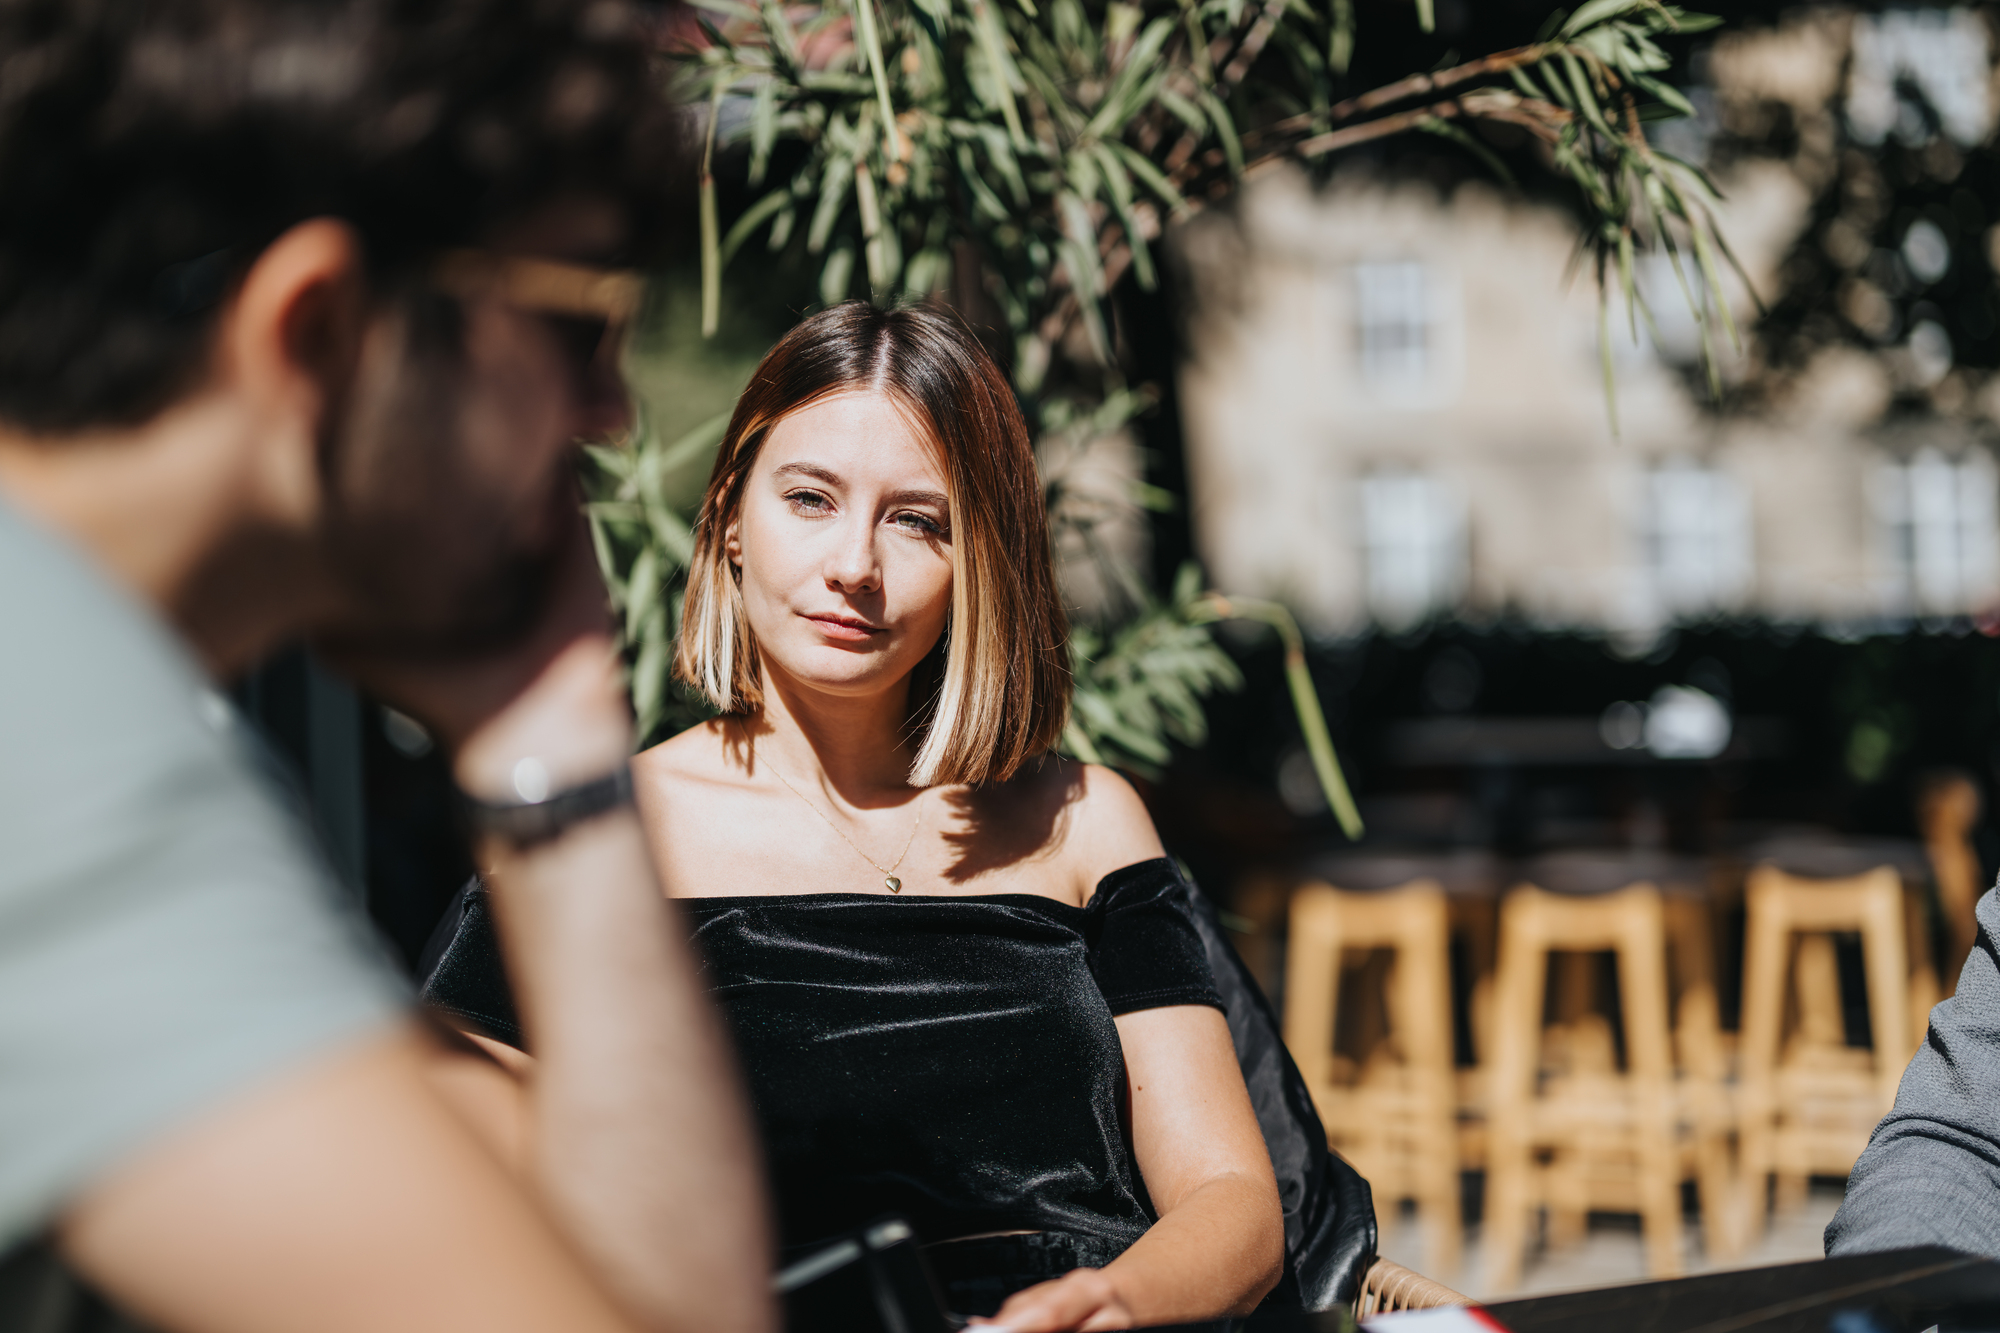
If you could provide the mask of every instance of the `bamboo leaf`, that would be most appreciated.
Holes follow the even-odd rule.
[[[1465,148],[1481,161],[1494,175],[1510,187],[1516,184],[1514,176],[1502,160],[1489,148],[1462,127],[1438,117],[1431,117],[1419,123],[1417,129],[1450,140]]]
[[[1631,231],[1627,228],[1620,230],[1617,242],[1616,258],[1622,292],[1626,301],[1632,341],[1635,345],[1639,342],[1637,322],[1638,301],[1634,273],[1634,254]]]
[[[718,228],[715,186],[712,174],[704,169],[700,182],[698,199],[701,267],[701,334],[705,338],[714,336],[719,325],[720,283],[722,262],[717,235]]]
[[[1245,168],[1243,150],[1231,114],[1221,100],[1211,89],[1204,87],[1198,93],[1201,104],[1207,111],[1224,151],[1232,176],[1241,176]]]
[[[1684,117],[1692,117],[1697,114],[1695,106],[1680,91],[1664,81],[1644,75],[1637,75],[1634,80],[1638,85]]]
[[[822,175],[820,195],[807,236],[807,251],[817,254],[823,250],[846,201],[847,193],[852,181],[854,164],[851,159],[837,156],[828,160]]]
[[[1597,95],[1579,61],[1566,50],[1560,57],[1560,63],[1567,76],[1576,99],[1576,106],[1594,128],[1608,137],[1612,137],[1612,131],[1604,119]]]
[[[1332,0],[1328,53],[1328,64],[1336,74],[1344,77],[1348,73],[1354,49],[1355,23],[1353,0]]]
[[[1329,732],[1301,649],[1288,646],[1285,665],[1289,689],[1319,784],[1343,831],[1350,840],[1359,840],[1366,830],[1339,765]]]
[[[1597,24],[1645,4],[1648,0],[1586,0],[1560,28],[1561,36],[1569,37]]]
[[[762,224],[791,203],[790,188],[781,187],[770,191],[744,212],[731,227],[720,246],[718,268],[726,267],[741,246]]]
[[[1099,169],[1102,175],[1116,215],[1125,232],[1135,279],[1144,291],[1153,291],[1156,285],[1156,278],[1148,246],[1132,208],[1133,198],[1130,176],[1118,155],[1102,144],[1096,150]]]
[[[864,51],[879,104],[883,129],[885,158],[892,161],[901,157],[900,144],[877,25],[873,0],[852,0],[859,38]]]
[[[1706,285],[1713,299],[1715,312],[1730,340],[1732,346],[1740,350],[1742,343],[1726,298],[1708,241],[1701,226],[1694,225],[1690,227],[1691,242]]]
[[[1137,93],[1144,82],[1159,78],[1162,74],[1154,68],[1154,59],[1176,26],[1171,18],[1161,17],[1150,23],[1136,42],[1098,109],[1084,129],[1084,138],[1102,137],[1131,118],[1143,100]]]
[[[779,0],[763,0],[761,12],[761,25],[776,62],[788,77],[795,77],[801,63],[794,28]]]
[[[1021,75],[1008,53],[996,16],[987,0],[971,0],[975,35],[991,70],[1001,111],[1010,137],[1015,146],[1025,148],[1028,141],[1023,129],[1015,99],[1015,90],[1021,83]]]
[[[823,305],[833,305],[847,298],[851,285],[854,256],[854,248],[850,240],[842,240],[829,254],[822,267],[820,282],[820,298]]]
[[[752,98],[751,133],[751,156],[748,174],[749,183],[753,185],[761,184],[767,171],[771,152],[777,138],[776,82],[766,77],[758,83]]]
[[[1179,192],[1153,162],[1135,149],[1119,141],[1112,141],[1108,146],[1132,173],[1171,210],[1178,213],[1186,209],[1186,202]]]
[[[1613,356],[1609,331],[1609,294],[1603,289],[1600,277],[1600,286],[1597,336],[1607,415],[1613,439],[1619,438],[1620,432],[1616,406],[1616,391]]]

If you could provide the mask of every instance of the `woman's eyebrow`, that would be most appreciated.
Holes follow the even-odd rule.
[[[843,484],[840,475],[818,464],[805,461],[794,461],[775,467],[773,476],[794,475],[808,477],[829,486],[838,487]],[[882,502],[889,506],[917,504],[932,505],[942,509],[948,507],[948,498],[941,492],[922,489],[900,489],[886,493]]]
[[[832,486],[838,486],[842,483],[839,475],[826,468],[810,462],[796,461],[781,465],[774,469],[774,477],[790,474],[808,477]]]

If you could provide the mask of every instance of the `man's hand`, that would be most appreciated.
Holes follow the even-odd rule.
[[[505,799],[511,796],[511,763],[532,754],[547,763],[555,783],[597,776],[630,752],[629,716],[618,675],[608,597],[580,508],[564,542],[540,617],[517,641],[486,653],[460,657],[414,656],[334,644],[326,653],[333,665],[366,691],[421,720],[460,761],[457,777],[474,794]]]

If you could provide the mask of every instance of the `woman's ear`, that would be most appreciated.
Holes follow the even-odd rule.
[[[730,564],[740,571],[742,556],[740,537],[740,518],[733,515],[725,527],[723,541],[723,549],[726,557]]]

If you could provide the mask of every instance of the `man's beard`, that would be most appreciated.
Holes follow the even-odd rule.
[[[373,408],[364,406],[333,427],[323,454],[328,500],[324,537],[330,570],[345,594],[346,612],[320,636],[329,647],[375,654],[440,659],[479,656],[522,640],[542,616],[580,516],[582,497],[571,452],[541,463],[551,471],[531,490],[512,478],[503,486],[480,467],[455,411],[459,377],[449,353],[409,353]]]
[[[561,561],[561,550],[513,549],[491,541],[474,553],[436,533],[362,522],[336,530],[335,569],[364,606],[360,613],[335,625],[324,637],[330,646],[356,651],[438,659],[473,657],[501,650],[523,639],[544,615]]]

